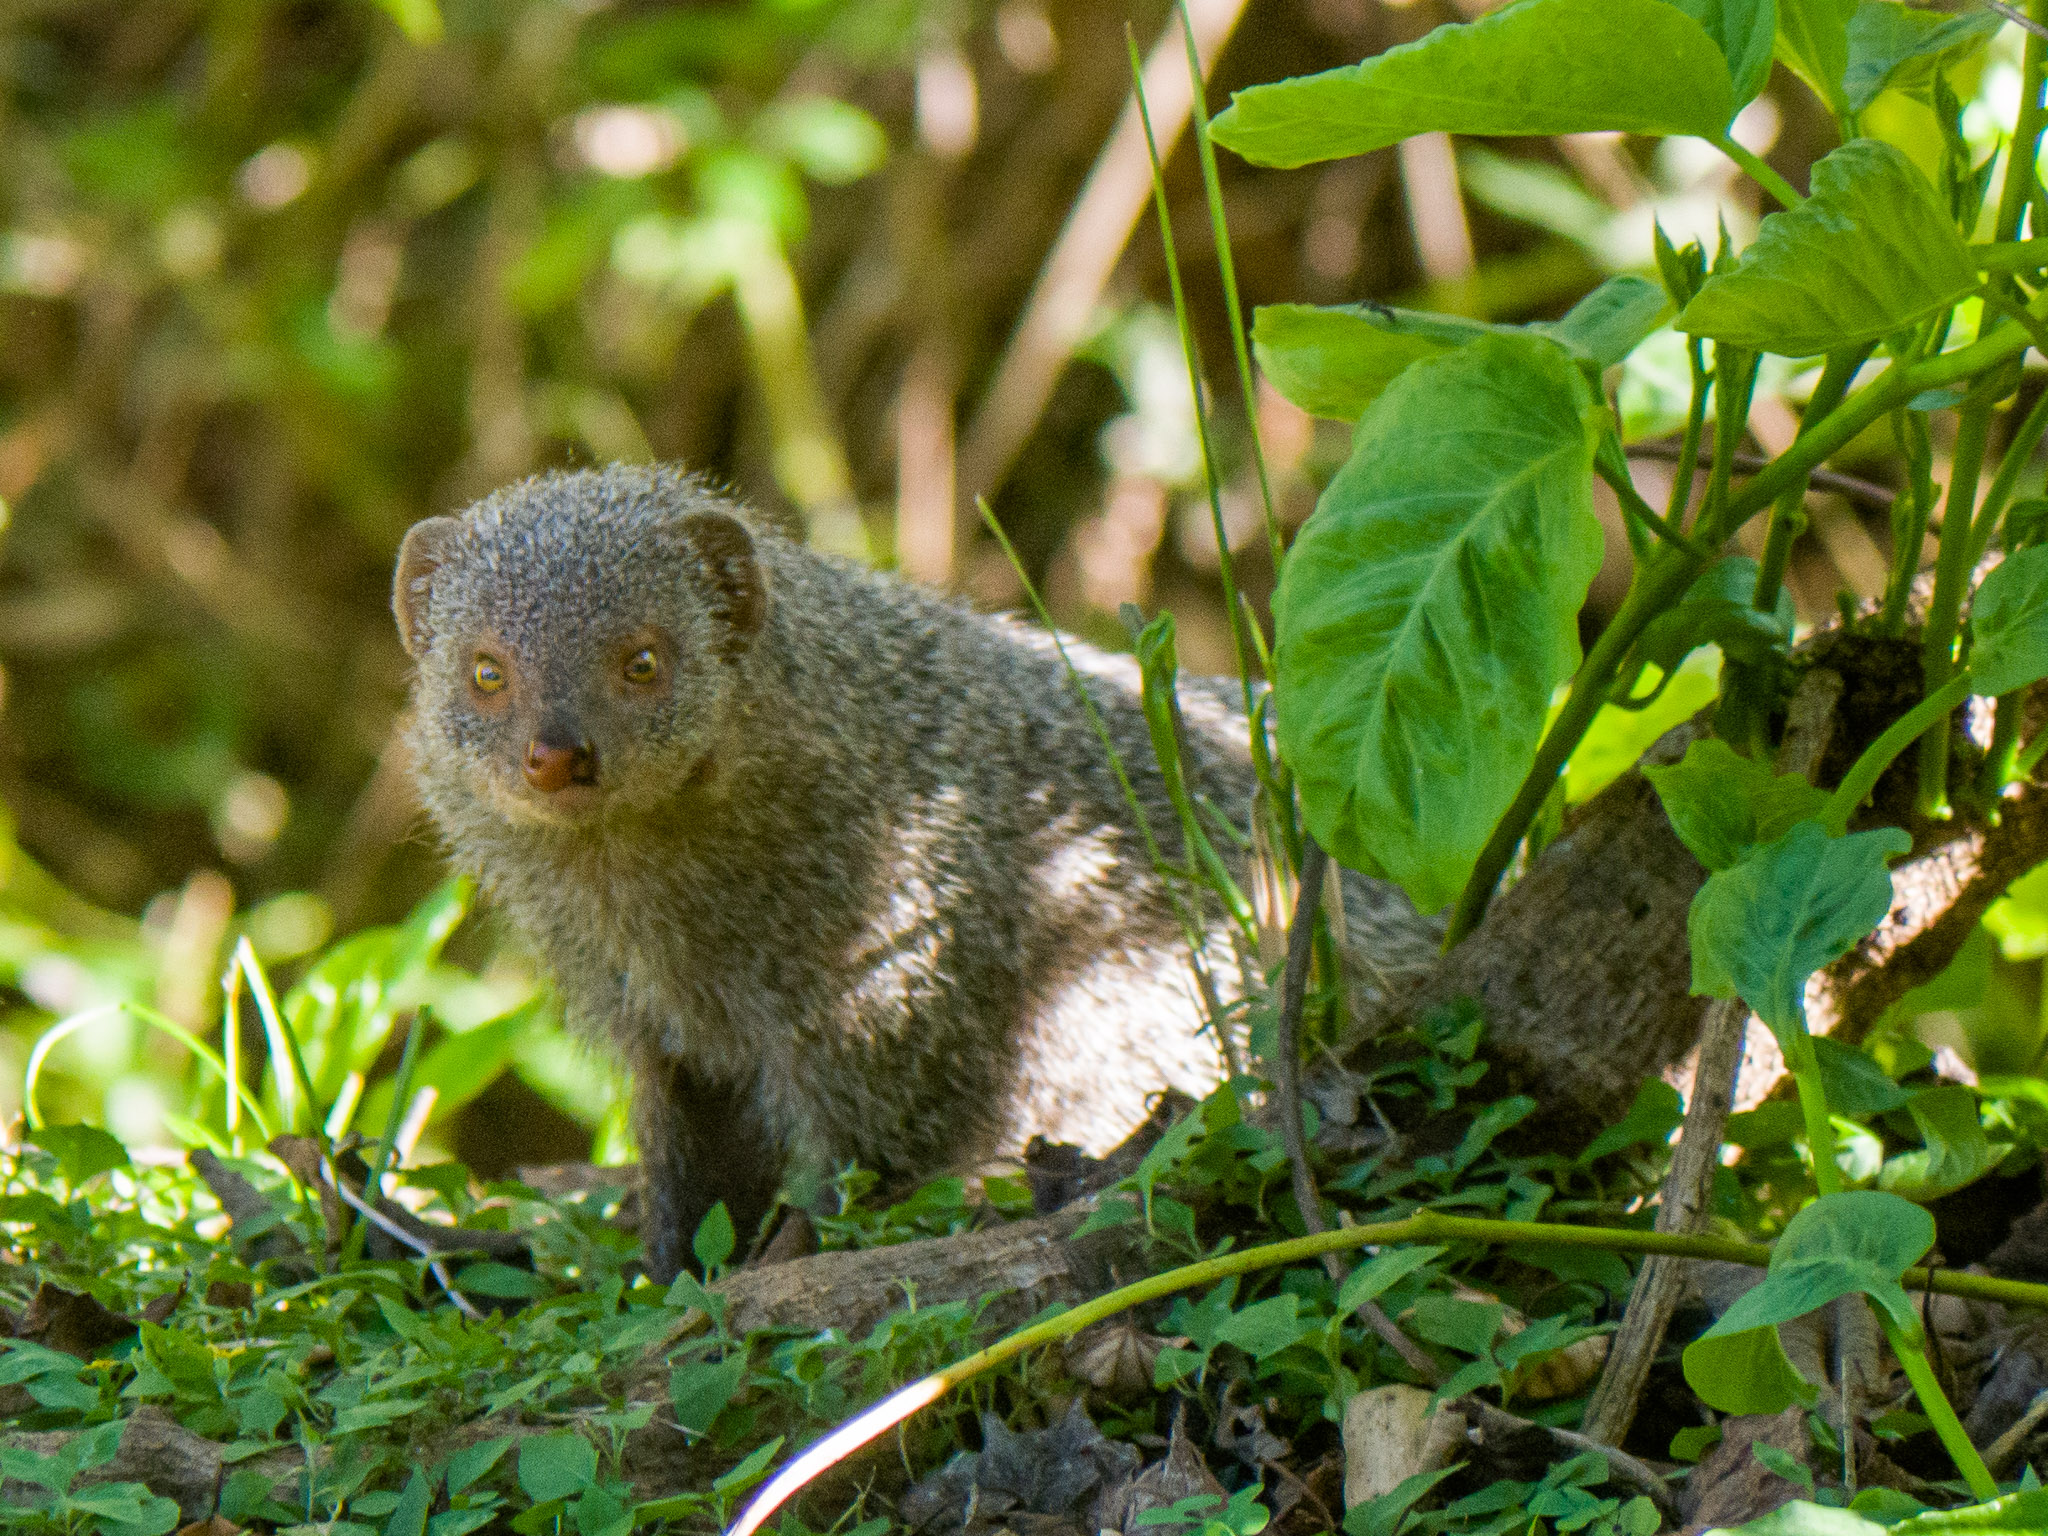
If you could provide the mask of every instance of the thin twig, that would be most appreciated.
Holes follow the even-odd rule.
[[[1857,477],[1830,470],[1817,468],[1809,474],[1810,486],[1815,489],[1832,491],[1880,510],[1889,509],[1898,494],[1891,489]],[[1625,451],[1629,457],[1675,462],[1680,459],[1682,446],[1679,442],[1657,440],[1629,444]],[[1757,473],[1773,461],[1764,455],[1738,449],[1731,457],[1732,467],[1738,472]]]
[[[1297,898],[1290,927],[1282,986],[1275,1068],[1283,1139],[1291,1166],[1293,1189],[1305,1229],[1312,1234],[1329,1230],[1321,1214],[1320,1199],[1308,1161],[1303,1122],[1300,1077],[1301,1029],[1313,944],[1315,922],[1327,876],[1328,854],[1311,835],[1305,835]],[[1326,1259],[1335,1266],[1333,1278],[1342,1278],[1342,1261],[1329,1254]]]
[[[1309,1164],[1303,1124],[1301,1081],[1301,1030],[1317,915],[1330,868],[1329,856],[1316,840],[1305,832],[1297,899],[1289,931],[1274,1066],[1283,1140],[1291,1166],[1293,1190],[1306,1230],[1318,1234],[1329,1230],[1322,1216],[1320,1198]],[[1436,1361],[1399,1327],[1374,1300],[1359,1308],[1359,1316],[1416,1374],[1431,1385],[1440,1384],[1444,1376]],[[1347,1270],[1342,1259],[1332,1252],[1322,1259],[1333,1281],[1341,1282]]]
[[[2002,1476],[2022,1448],[2025,1441],[2048,1416],[2048,1389],[2036,1394],[2020,1418],[1994,1441],[1985,1454],[1986,1463],[1995,1476]]]
[[[2048,38],[2048,26],[2031,18],[2015,7],[2000,0],[1985,0],[1988,8],[2027,31],[2041,37]]]
[[[1749,1009],[1739,998],[1710,1003],[1703,1017],[1692,1088],[1678,1144],[1661,1189],[1656,1231],[1683,1233],[1704,1231],[1719,1154],[1743,1053]],[[1641,1267],[1582,1423],[1583,1432],[1604,1445],[1618,1445],[1631,1427],[1646,1380],[1682,1293],[1684,1277],[1677,1261],[1652,1255]],[[1780,771],[1813,778],[1832,733],[1833,713],[1842,691],[1842,678],[1828,668],[1809,671],[1791,702],[1776,765]]]

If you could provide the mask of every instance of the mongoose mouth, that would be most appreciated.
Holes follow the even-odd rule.
[[[600,816],[609,797],[604,789],[596,784],[571,784],[549,791],[536,789],[523,781],[508,783],[494,779],[491,785],[491,800],[501,816],[507,821],[515,824],[573,827],[589,824]]]

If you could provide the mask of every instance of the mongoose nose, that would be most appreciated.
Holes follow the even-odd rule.
[[[597,759],[594,747],[585,740],[566,746],[535,739],[529,743],[523,765],[524,777],[535,789],[551,794],[575,785],[589,786],[597,782]]]

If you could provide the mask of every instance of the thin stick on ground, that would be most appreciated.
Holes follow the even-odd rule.
[[[1705,1229],[1715,1170],[1742,1059],[1749,1009],[1739,998],[1711,1003],[1703,1016],[1691,1095],[1676,1151],[1662,1187],[1655,1231],[1695,1234]],[[1653,1255],[1642,1264],[1582,1423],[1582,1433],[1604,1445],[1618,1446],[1631,1427],[1651,1365],[1660,1349],[1684,1287],[1679,1261]],[[1832,733],[1833,713],[1844,686],[1840,675],[1825,667],[1811,670],[1792,699],[1776,763],[1778,771],[1813,778]]]

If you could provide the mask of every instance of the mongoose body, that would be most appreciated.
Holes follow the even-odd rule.
[[[571,1024],[620,1054],[633,1075],[649,1270],[675,1274],[700,1218],[721,1199],[744,1235],[760,1220],[793,1162],[820,1174],[850,1160],[899,1180],[965,1170],[1042,1134],[1100,1151],[1120,1140],[1162,1087],[1205,1092],[1220,1076],[1174,903],[1049,635],[801,548],[677,471],[620,468],[538,477],[412,530],[399,559],[393,606],[418,673],[408,741],[422,798],[457,863],[471,871],[552,972]],[[1253,788],[1244,718],[1217,686],[1184,688],[1185,765],[1195,789],[1242,818]],[[1177,856],[1178,824],[1156,773],[1131,665],[1081,647],[1074,651],[1159,839]],[[1429,933],[1394,892],[1377,886],[1363,914],[1396,970],[1428,953]],[[1227,992],[1238,982],[1220,925],[1206,948]]]

